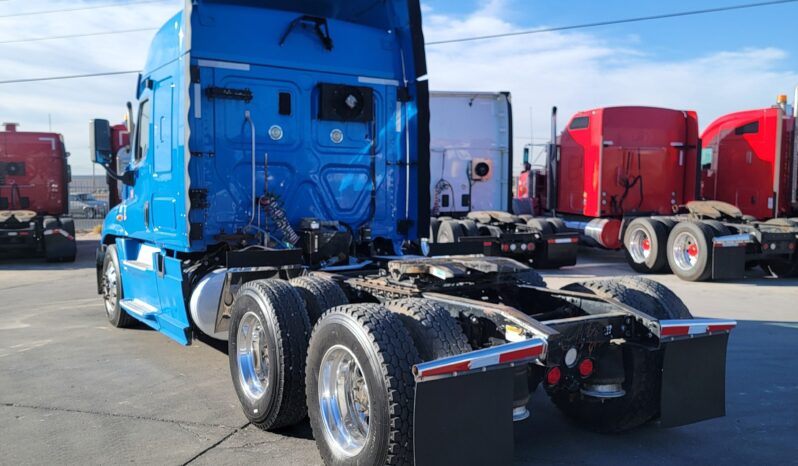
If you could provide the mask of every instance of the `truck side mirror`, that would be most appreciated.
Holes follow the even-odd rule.
[[[108,120],[98,119],[93,119],[90,124],[90,154],[93,163],[97,163],[107,167],[113,161],[113,156],[110,124]]]
[[[530,148],[528,147],[524,147],[523,152],[523,163],[529,163],[529,156]]]

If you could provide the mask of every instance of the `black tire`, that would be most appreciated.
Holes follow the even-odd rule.
[[[438,243],[457,243],[461,237],[465,235],[462,225],[458,221],[452,220],[445,220],[447,221],[442,221],[438,231],[437,240]]]
[[[228,344],[229,363],[234,386],[245,415],[253,424],[262,429],[276,429],[298,423],[305,418],[307,410],[305,399],[305,359],[307,351],[310,326],[301,296],[288,282],[276,279],[250,281],[240,287],[233,301]],[[258,345],[258,349],[268,356],[267,388],[258,396],[248,396],[239,367],[239,328],[242,324],[242,319],[252,319],[251,315],[257,318],[253,325],[260,325],[263,329],[261,337],[266,345]]]
[[[497,238],[501,236],[503,232],[502,232],[501,228],[493,225],[482,225],[482,223],[479,227],[479,231],[480,235],[493,237]]]
[[[467,219],[459,221],[465,232],[465,236],[479,236],[479,230],[475,221]]]
[[[660,221],[649,218],[641,217],[631,221],[625,230],[623,241],[626,260],[632,269],[640,273],[662,273],[668,271],[668,260],[666,252],[667,239],[668,235],[666,227]],[[646,257],[646,246],[649,250]]]
[[[520,283],[526,284],[532,286],[546,288],[547,284],[541,275],[536,271],[532,269],[516,272],[516,280]]]
[[[547,222],[545,218],[534,218],[527,221],[527,225],[537,230],[544,235],[550,235],[555,234],[551,224]]]
[[[299,293],[303,299],[311,327],[315,324],[324,312],[334,307],[342,305],[348,304],[348,299],[342,288],[333,280],[329,278],[316,275],[309,275],[291,279],[290,283]]]
[[[668,232],[675,226],[677,222],[671,217],[661,216],[656,216],[652,217],[649,217],[653,220],[655,220],[663,224]]]
[[[687,221],[678,222],[671,231],[668,238],[667,247],[668,262],[672,272],[680,278],[687,281],[704,281],[710,278],[713,249],[712,242],[716,232],[707,224]],[[679,251],[675,250],[677,240],[680,242]],[[695,264],[691,263],[690,257],[694,258]],[[694,244],[695,250],[689,250]]]
[[[638,427],[658,417],[661,380],[662,352],[623,344],[623,355],[626,378],[623,385],[626,394],[622,397],[602,400],[576,393],[561,391],[550,393],[553,403],[567,416],[583,427],[601,433],[617,433]],[[658,303],[656,298],[648,293],[633,288],[623,283],[626,278],[579,282],[567,285],[561,289],[594,294],[601,297],[614,299],[658,319],[677,318],[672,309],[667,309]]]
[[[556,233],[563,233],[569,231],[565,223],[562,219],[554,217],[548,217],[544,220],[550,224],[555,234]]]
[[[719,221],[713,220],[702,220],[701,223],[708,225],[714,232],[716,236],[723,236],[731,234],[730,230],[724,224]]]
[[[128,314],[120,305],[123,295],[122,278],[116,246],[112,244],[107,247],[104,258],[101,279],[101,286],[107,318],[113,327],[120,328],[126,328],[130,327],[135,323],[135,319]],[[114,270],[109,274],[110,269]]]
[[[660,307],[660,311],[651,315],[659,319],[692,319],[693,316],[684,302],[668,287],[656,281],[645,277],[633,276],[617,277],[615,280],[628,288],[639,291],[646,294],[654,299]]]
[[[310,423],[323,463],[330,465],[401,465],[413,463],[413,415],[415,383],[411,370],[413,366],[421,361],[410,334],[402,322],[400,316],[377,304],[352,304],[333,308],[325,313],[315,327],[310,342],[307,361],[306,382]],[[321,409],[319,390],[323,358],[335,347],[345,349],[353,355],[361,370],[368,392],[369,410],[368,431],[361,449],[353,455],[345,455],[337,448],[328,432]]]
[[[384,306],[390,311],[398,314],[411,336],[423,362],[429,361],[444,357],[462,354],[472,350],[464,333],[457,320],[448,313],[444,308],[432,301],[420,298],[409,298],[387,302]]]
[[[437,239],[439,228],[441,224],[441,220],[437,218],[430,218],[430,230],[429,243],[436,243]]]

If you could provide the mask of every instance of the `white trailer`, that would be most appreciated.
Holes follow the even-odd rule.
[[[430,150],[431,210],[434,216],[463,216],[472,211],[509,211],[512,197],[512,122],[511,97],[509,92],[464,92],[434,91],[430,94]]]

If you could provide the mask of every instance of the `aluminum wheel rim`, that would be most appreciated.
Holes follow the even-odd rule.
[[[239,377],[240,384],[243,389],[245,395],[250,401],[255,402],[263,398],[269,388],[269,380],[270,368],[266,332],[258,315],[253,312],[247,312],[242,318],[239,324],[237,334],[237,354]]]
[[[105,270],[104,277],[104,298],[106,310],[109,317],[112,316],[116,309],[116,305],[118,300],[117,283],[118,277],[116,269],[112,264]]]
[[[325,429],[324,433],[330,443],[346,456],[354,456],[362,450],[368,439],[370,414],[370,399],[368,387],[361,366],[352,352],[346,347],[337,345],[330,348],[322,358],[318,381],[319,405]]]
[[[645,263],[651,253],[651,249],[650,244],[651,240],[648,234],[642,229],[636,229],[630,236],[630,240],[628,248],[630,254],[635,263]]]
[[[678,234],[674,240],[673,249],[673,256],[676,264],[680,269],[685,271],[693,269],[698,262],[698,257],[700,251],[696,237],[690,233],[686,232],[683,232]]]

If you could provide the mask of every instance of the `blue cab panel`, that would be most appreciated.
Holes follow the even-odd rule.
[[[399,254],[403,243],[427,234],[429,227],[429,141],[426,69],[418,0],[320,0],[187,0],[183,10],[167,21],[154,37],[138,86],[129,170],[135,175],[135,184],[124,188],[122,202],[107,215],[103,230],[105,244],[115,241],[126,263],[122,268],[125,300],[131,315],[184,343],[189,324],[181,260],[221,247],[239,248],[256,242],[256,233],[267,230],[280,241],[259,199],[279,204],[288,223],[297,230],[304,218],[338,222],[347,232],[392,244]],[[292,247],[283,237],[277,247]]]

